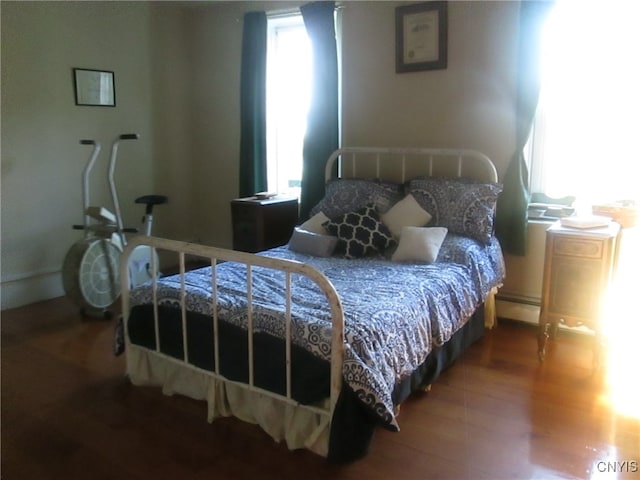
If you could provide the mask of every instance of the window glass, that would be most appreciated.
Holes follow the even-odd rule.
[[[640,192],[633,174],[640,159],[636,141],[640,125],[637,119],[640,108],[640,29],[635,25],[640,14],[640,2],[618,1],[610,3],[596,2],[576,2],[559,0],[545,25],[542,61],[542,88],[532,142],[531,189],[555,197],[573,195],[577,197],[579,207],[590,208],[591,204],[631,199],[638,201]]]
[[[268,20],[268,34],[269,38],[267,60],[267,143],[268,187],[269,191],[299,195],[302,175],[302,153],[311,93],[312,71],[311,47],[301,15],[273,17]]]

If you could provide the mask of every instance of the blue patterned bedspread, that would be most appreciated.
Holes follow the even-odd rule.
[[[387,428],[398,429],[393,412],[392,393],[397,382],[409,375],[422,363],[433,348],[446,342],[470,317],[494,286],[500,285],[506,273],[499,243],[495,239],[487,246],[465,237],[448,234],[442,246],[435,264],[394,263],[384,258],[343,259],[314,257],[293,252],[285,246],[262,252],[266,256],[305,262],[320,270],[330,279],[341,299],[344,311],[346,348],[343,369],[344,380],[363,402],[373,409]],[[331,334],[330,313],[325,297],[312,281],[295,274],[292,279],[292,340],[323,359],[330,359]],[[253,329],[284,337],[283,313],[285,309],[284,274],[273,270],[253,267]],[[246,266],[228,261],[217,266],[218,317],[246,329]],[[187,273],[187,309],[208,315],[212,313],[210,266]],[[158,297],[162,303],[172,303],[180,297],[180,276],[170,276],[159,280]],[[143,285],[132,292],[132,306],[151,303],[151,288]]]

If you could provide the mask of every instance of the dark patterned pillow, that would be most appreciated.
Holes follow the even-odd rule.
[[[502,189],[501,184],[480,182],[471,179],[459,178],[415,178],[409,182],[409,191],[423,208],[433,216],[428,226],[435,226],[446,227],[450,232],[463,235],[488,244],[494,232],[494,220],[495,208],[498,196]]]
[[[373,204],[370,204],[361,209],[341,215],[333,220],[326,222],[322,225],[332,234],[338,237],[337,251],[341,253],[347,258],[358,258],[373,254],[380,253],[395,243],[392,235],[388,228],[380,221],[378,214]]]
[[[325,195],[321,201],[310,210],[310,217],[320,212],[333,219],[343,214],[357,210],[373,202],[379,213],[386,213],[393,205],[404,197],[404,185],[395,183],[369,179],[354,179],[332,179],[327,182],[325,188]]]

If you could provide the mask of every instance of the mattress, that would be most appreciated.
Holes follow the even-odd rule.
[[[395,263],[382,256],[354,259],[314,257],[294,252],[284,246],[260,253],[270,257],[295,260],[309,264],[325,274],[333,284],[342,301],[345,321],[345,351],[343,374],[345,384],[377,419],[379,424],[391,430],[399,429],[394,413],[393,389],[422,365],[430,352],[448,341],[467,321],[493,288],[501,283],[504,277],[504,263],[498,241],[492,240],[487,246],[466,237],[449,234],[442,245],[436,262],[432,264]],[[328,395],[328,365],[331,342],[331,316],[323,294],[310,280],[294,275],[291,288],[293,356],[304,359],[303,368],[294,377],[303,379],[294,387],[303,402],[312,402]],[[232,345],[219,361],[226,364],[231,375],[244,375],[236,371],[232,353],[245,344],[247,324],[246,266],[231,262],[217,264],[217,314],[226,332],[224,344]],[[271,352],[280,348],[271,341],[284,335],[282,318],[285,308],[284,273],[254,266],[252,274],[253,325],[256,344]],[[191,319],[198,318],[205,325],[211,325],[212,305],[211,266],[189,272],[186,276],[187,308]],[[149,331],[151,314],[152,290],[146,285],[133,290],[131,297],[132,312],[144,313],[130,316],[128,325],[131,341],[152,348]],[[166,328],[160,338],[161,345],[170,344],[172,335],[182,340],[179,312],[174,306],[180,297],[181,276],[168,276],[159,280],[158,299],[165,315],[176,317],[174,332]],[[197,330],[187,335],[191,344],[208,337]],[[254,360],[257,365],[270,365],[272,353],[265,353],[261,360]],[[212,369],[210,353],[205,353],[201,368]],[[258,377],[271,375],[275,367],[256,371]],[[180,350],[173,353],[179,358]]]

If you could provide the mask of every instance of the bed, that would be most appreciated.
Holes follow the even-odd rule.
[[[220,416],[232,416],[260,425],[275,441],[284,441],[290,449],[306,448],[339,463],[364,457],[377,427],[399,431],[398,407],[413,391],[427,387],[494,323],[493,300],[506,272],[500,246],[493,233],[493,217],[500,188],[494,164],[483,154],[468,150],[388,148],[343,148],[333,153],[326,163],[326,196],[312,209],[309,217],[294,232],[288,245],[253,254],[153,237],[134,237],[123,254],[121,268],[126,268],[128,254],[139,244],[151,245],[165,261],[171,256],[179,266],[177,275],[158,276],[146,284],[130,290],[127,279],[122,280],[123,325],[127,374],[133,384],[161,386],[165,395],[180,394],[207,401],[209,422]],[[195,258],[207,265],[190,271],[187,267]],[[159,269],[152,255],[150,269]]]

